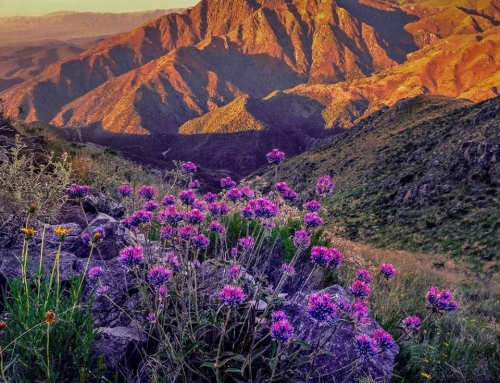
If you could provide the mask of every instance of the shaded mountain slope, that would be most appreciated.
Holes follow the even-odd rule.
[[[284,163],[280,169],[281,178],[286,179],[289,185],[304,196],[309,196],[313,191],[310,187],[320,175],[329,174],[338,183],[334,193],[324,201],[326,222],[330,229],[351,239],[364,241],[382,246],[434,252],[447,252],[457,256],[466,255],[480,263],[499,260],[500,246],[500,206],[498,202],[500,187],[500,97],[476,104],[463,100],[432,96],[419,96],[415,98],[400,101],[392,107],[381,110],[361,121],[349,131],[330,140],[328,144],[300,155]],[[274,170],[265,168],[256,173],[273,182]]]
[[[35,76],[39,74],[48,66],[58,61],[74,57],[86,50],[73,43],[61,42],[50,42],[43,44],[8,46],[0,47],[0,92]]]

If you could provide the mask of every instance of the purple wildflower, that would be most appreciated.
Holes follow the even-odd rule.
[[[393,278],[397,275],[397,271],[392,264],[381,264],[380,267],[380,271],[383,276],[388,280]]]
[[[250,206],[245,206],[241,211],[243,218],[250,220],[251,220],[254,218],[254,214]]]
[[[161,229],[161,236],[163,239],[172,240],[176,239],[179,233],[178,229],[176,227],[170,226],[166,226]]]
[[[192,206],[193,208],[198,210],[202,212],[204,212],[206,209],[206,204],[204,202],[197,199],[196,199],[193,204]]]
[[[290,189],[286,183],[287,182],[277,182],[274,187],[276,191],[282,193],[286,191]]]
[[[317,212],[321,209],[321,204],[314,200],[311,201],[306,203],[305,206],[306,210],[307,210],[312,213]]]
[[[378,348],[380,352],[384,352],[393,348],[396,344],[391,334],[388,333],[382,329],[378,329],[374,331],[373,330],[372,337],[373,339],[377,345]]]
[[[249,205],[256,217],[262,219],[268,219],[276,217],[280,213],[278,205],[270,200],[266,197],[262,198],[254,199],[249,201]]]
[[[142,198],[146,200],[153,200],[157,194],[157,190],[154,187],[150,186],[142,186],[139,190],[138,195]]]
[[[248,236],[246,237],[240,238],[238,244],[239,242],[239,246],[244,250],[247,251],[252,249],[255,243],[254,238],[250,236]]]
[[[235,278],[241,274],[242,272],[241,267],[238,265],[232,265],[227,271],[229,276],[233,278]]]
[[[180,212],[178,212],[174,206],[168,206],[166,209],[161,212],[160,213],[158,217],[158,221],[163,224],[168,224],[175,227],[176,226],[182,221],[185,217],[184,213]]]
[[[254,198],[255,194],[253,190],[250,187],[246,186],[242,188],[241,187],[242,197],[248,200]]]
[[[245,299],[245,295],[240,287],[229,285],[224,286],[219,295],[219,299],[223,301],[226,306],[231,307],[235,307],[243,303],[244,299]]]
[[[213,202],[215,203],[210,203],[208,209],[212,215],[216,217],[225,215],[227,214],[229,210],[226,204],[224,203],[217,203]]]
[[[288,320],[284,319],[272,324],[270,330],[272,338],[277,341],[287,343],[293,335],[294,331],[293,327]]]
[[[231,179],[230,177],[225,177],[227,178],[222,178],[220,181],[221,188],[227,190],[231,189],[236,187],[236,182]]]
[[[79,199],[83,198],[88,195],[90,189],[89,186],[85,185],[79,185],[75,183],[72,183],[70,187],[65,190],[66,194],[70,197],[72,198]]]
[[[216,194],[212,193],[209,192],[204,195],[203,198],[207,203],[212,203],[216,201],[217,201],[218,197]]]
[[[286,320],[287,319],[286,314],[282,311],[276,311],[271,314],[271,321],[274,323],[282,320]]]
[[[198,180],[194,180],[190,182],[189,181],[188,187],[191,189],[199,189],[200,187],[200,182]]]
[[[155,201],[151,200],[144,202],[142,209],[145,211],[152,212],[158,210],[159,206]]]
[[[289,189],[281,193],[282,198],[286,201],[294,201],[298,198],[298,194],[291,189]]]
[[[96,294],[97,296],[101,296],[105,294],[109,291],[109,286],[101,286],[96,289]]]
[[[282,163],[285,159],[285,153],[280,151],[277,149],[273,149],[272,151],[266,154],[266,158],[269,164],[278,164]]]
[[[359,327],[363,327],[369,324],[370,320],[368,306],[368,301],[358,298],[356,298],[352,306],[349,304],[347,312],[349,312],[349,317],[353,322],[355,326]]]
[[[366,269],[359,269],[358,271],[357,269],[356,276],[357,280],[359,280],[367,284],[369,284],[373,282],[373,279],[370,274]]]
[[[343,260],[343,256],[337,249],[333,248],[329,250],[331,251],[331,256],[330,265],[334,268],[338,268],[342,262]]]
[[[230,252],[232,257],[235,258],[237,257],[238,253],[238,249],[237,247],[233,247],[232,249],[231,247],[231,252]]]
[[[161,201],[161,204],[165,207],[175,205],[176,201],[176,200],[175,196],[171,195],[165,195]]]
[[[421,321],[419,317],[415,316],[411,316],[406,318],[405,318],[402,323],[403,329],[407,332],[417,331],[420,329],[421,325]]]
[[[194,236],[191,240],[191,245],[197,250],[199,250],[208,247],[210,243],[210,241],[205,235],[201,234]]]
[[[158,294],[160,299],[166,299],[168,295],[168,293],[167,289],[165,285],[161,285],[158,289]]]
[[[226,230],[225,226],[220,223],[219,222],[214,220],[210,223],[208,228],[209,230],[210,231],[215,232],[221,235],[225,234]]]
[[[262,224],[263,227],[268,230],[272,230],[275,226],[275,224],[271,221],[263,221]]]
[[[165,264],[170,266],[173,270],[177,272],[181,270],[182,266],[178,258],[173,251],[170,251],[165,254],[164,262]]]
[[[338,311],[338,307],[331,301],[331,297],[325,293],[314,293],[310,295],[307,310],[308,315],[313,319],[319,322],[332,321],[337,317]]]
[[[195,164],[190,161],[187,162],[182,164],[181,169],[183,173],[188,174],[192,174],[196,172],[197,170],[197,168]]]
[[[189,240],[194,236],[198,235],[198,230],[196,227],[189,225],[184,226],[179,232],[180,233],[180,237],[185,240]]]
[[[99,266],[97,266],[91,268],[88,274],[89,278],[93,279],[96,278],[100,277],[103,273],[103,268]]]
[[[281,270],[285,273],[286,273],[291,276],[295,275],[295,270],[294,266],[284,263],[283,263],[281,267]]]
[[[328,175],[326,175],[319,178],[316,187],[316,193],[320,195],[327,195],[332,193],[335,186],[335,182],[332,181]]]
[[[81,239],[84,243],[89,244],[90,244],[91,240],[91,237],[89,233],[84,233],[81,235]]]
[[[147,317],[148,322],[151,324],[157,323],[156,322],[156,317],[154,313],[149,313]]]
[[[193,210],[189,211],[186,217],[187,222],[191,223],[192,224],[199,224],[203,222],[205,218],[203,213],[200,211],[196,209],[191,209]]]
[[[125,197],[129,196],[133,194],[134,190],[133,188],[126,184],[122,185],[117,189],[117,190],[119,194],[123,197]]]
[[[195,259],[192,263],[192,265],[195,269],[199,269],[201,266],[201,265],[200,261],[196,260]]]
[[[451,312],[455,311],[458,307],[458,303],[454,301],[451,301],[452,295],[449,290],[444,290],[440,293],[435,286],[430,287],[426,296],[427,301],[431,306],[434,311],[438,312],[442,311]]]
[[[355,347],[357,351],[360,361],[364,362],[372,359],[378,355],[378,347],[376,341],[366,334],[355,335]]]
[[[142,247],[138,246],[136,247],[127,247],[121,250],[119,254],[120,256],[120,262],[127,268],[131,269],[143,263],[143,251]]]
[[[353,282],[349,288],[349,292],[351,292],[355,297],[360,298],[365,298],[369,296],[371,292],[371,290],[369,286],[365,283],[359,280],[357,280]]]
[[[321,246],[314,246],[311,250],[311,259],[314,264],[321,266],[327,266],[330,262],[332,258],[332,251],[329,249],[325,247]]]
[[[308,248],[310,245],[312,234],[313,233],[309,231],[304,229],[300,229],[295,232],[293,240],[294,244],[297,248],[304,249]]]
[[[121,222],[127,229],[131,229],[135,227],[133,218],[131,217],[125,217]]]
[[[323,222],[322,218],[316,213],[308,213],[304,215],[304,221],[305,225],[309,228],[313,228],[321,226]]]
[[[235,203],[241,199],[242,199],[243,195],[241,189],[234,188],[229,190],[228,190],[226,194],[226,198],[230,200],[231,202]]]
[[[171,270],[166,268],[162,266],[158,266],[151,269],[148,274],[148,280],[153,286],[158,287],[162,285],[170,280],[173,274]]]
[[[151,222],[153,218],[153,213],[149,211],[139,210],[132,213],[132,226],[137,227],[141,224],[143,224]]]
[[[184,190],[179,193],[179,200],[180,200],[182,204],[187,205],[189,206],[193,204],[196,198],[194,191],[190,189],[186,189],[188,190]]]

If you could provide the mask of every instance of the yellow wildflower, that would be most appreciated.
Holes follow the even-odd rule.
[[[424,372],[421,372],[421,376],[426,379],[429,380],[431,380],[432,377],[430,377],[432,376]]]
[[[70,228],[62,228],[62,227],[60,224],[59,226],[53,229],[55,233],[56,234],[60,236],[63,235],[65,235],[71,232],[73,230]]]
[[[422,360],[426,363],[429,363],[429,360],[425,358]]]
[[[21,228],[20,231],[25,234],[25,239],[29,240],[36,232],[38,231],[33,228]]]

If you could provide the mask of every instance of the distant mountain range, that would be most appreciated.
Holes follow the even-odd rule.
[[[127,33],[104,40],[76,57],[60,61],[47,67],[42,73],[1,93],[7,115],[29,122],[41,122],[57,128],[78,129],[78,134],[89,140],[118,142],[144,145],[143,157],[185,158],[189,153],[194,160],[207,158],[204,152],[223,142],[227,147],[237,149],[240,135],[257,134],[269,150],[275,142],[285,142],[293,155],[314,146],[318,140],[346,129],[364,117],[403,98],[424,94],[466,98],[479,102],[500,93],[500,0],[232,0],[202,0],[195,7],[180,14],[169,14],[150,21]],[[235,159],[229,166],[234,171],[248,170]],[[189,150],[175,147],[190,142]],[[251,160],[256,166],[262,160]]]
[[[60,12],[38,17],[0,17],[0,92],[38,75],[50,65],[58,61],[73,58],[99,42],[111,36],[126,32],[150,20],[172,12],[182,12],[184,9],[173,9],[142,12],[116,14],[108,13],[94,13]]]

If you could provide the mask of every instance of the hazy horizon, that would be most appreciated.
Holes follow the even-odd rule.
[[[87,0],[83,2],[79,0],[0,0],[0,17],[27,16],[40,16],[56,12],[94,12],[105,13],[110,12],[114,13],[133,12],[147,11],[159,9],[182,8],[186,8],[194,5],[200,0],[144,0],[139,2],[130,0]]]

